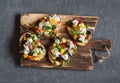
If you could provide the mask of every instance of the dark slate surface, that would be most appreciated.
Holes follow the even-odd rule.
[[[0,83],[120,83],[120,48],[119,50],[120,44],[120,1],[118,0],[40,0],[0,0]],[[56,13],[65,14],[86,15],[96,15],[100,17],[94,36],[94,38],[99,38],[112,40],[113,44],[110,59],[107,60],[101,64],[97,63],[95,63],[95,69],[92,71],[79,71],[65,70],[53,69],[33,68],[23,68],[18,65],[19,61],[18,47],[19,29],[19,18],[18,14],[23,13],[23,12],[32,13]]]

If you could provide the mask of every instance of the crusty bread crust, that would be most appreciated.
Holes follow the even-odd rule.
[[[88,42],[88,40],[87,40],[83,43],[79,43],[77,42],[76,41],[77,45],[81,46],[85,46]]]

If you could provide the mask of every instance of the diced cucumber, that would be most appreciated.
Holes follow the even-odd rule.
[[[66,60],[65,62],[64,60],[62,63],[62,66],[66,66],[67,64]]]
[[[49,36],[49,32],[47,31],[45,31],[44,34],[45,36]]]
[[[34,39],[32,40],[37,40],[37,36],[35,34],[31,34],[31,37]]]
[[[59,45],[57,45],[57,48],[60,50],[63,48]]]
[[[32,42],[32,45],[35,47],[39,46],[34,42]]]
[[[33,53],[33,56],[37,56],[37,53]]]
[[[79,30],[77,30],[71,29],[71,31],[72,35],[76,35],[80,33]]]
[[[65,43],[66,42],[65,38],[62,38],[62,42]]]

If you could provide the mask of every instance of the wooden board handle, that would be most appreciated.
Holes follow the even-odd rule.
[[[95,39],[93,39],[89,42],[89,46],[91,49],[100,50],[107,50],[105,48],[105,44],[106,46],[110,51],[112,46],[112,41],[108,40]]]

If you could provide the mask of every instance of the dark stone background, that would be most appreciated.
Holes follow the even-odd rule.
[[[119,50],[120,44],[120,0],[0,0],[0,83],[120,83],[120,48]],[[113,44],[112,45],[111,57],[107,60],[101,64],[99,63],[95,63],[95,69],[92,71],[81,71],[65,70],[53,69],[33,68],[24,68],[19,66],[18,42],[19,36],[19,14],[22,13],[54,13],[65,14],[86,15],[96,15],[100,17],[94,36],[94,38],[105,39],[107,39],[112,40]]]

